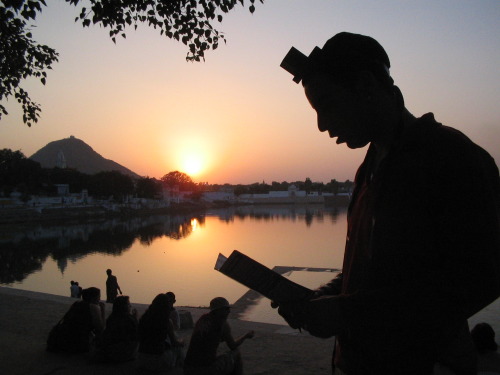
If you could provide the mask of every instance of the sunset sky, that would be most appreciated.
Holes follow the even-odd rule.
[[[433,111],[437,120],[460,130],[483,147],[500,163],[500,0],[428,0],[416,1],[394,0],[269,0],[257,4],[255,14],[240,6],[225,16],[218,29],[226,34],[227,44],[207,53],[205,63],[189,63],[185,61],[187,47],[178,42],[170,40],[144,25],[127,30],[127,39],[118,39],[115,46],[108,36],[108,30],[95,26],[84,28],[74,20],[79,10],[59,0],[51,0],[36,21],[33,33],[37,41],[55,48],[60,54],[59,61],[49,73],[46,87],[34,81],[24,85],[33,100],[42,106],[41,120],[30,128],[23,124],[20,108],[12,99],[6,104],[10,114],[0,120],[0,148],[20,150],[28,157],[50,142],[73,136],[84,141],[105,158],[114,160],[140,175],[159,178],[170,171],[179,170],[190,174],[196,182],[221,183],[243,183],[304,180],[307,176],[314,181],[351,180],[367,149],[350,150],[317,130],[314,113],[305,99],[301,85],[295,84],[289,74],[278,66],[292,45],[306,54],[338,32],[348,31],[372,36],[384,46],[391,60],[391,74],[402,91],[408,108],[416,116]]]

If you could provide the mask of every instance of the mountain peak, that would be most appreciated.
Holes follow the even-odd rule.
[[[135,178],[141,178],[138,174],[119,164],[103,157],[82,140],[71,135],[70,137],[51,142],[33,154],[30,159],[40,163],[43,168],[52,168],[56,167],[76,169],[80,172],[88,174],[93,174],[104,171],[117,171]]]

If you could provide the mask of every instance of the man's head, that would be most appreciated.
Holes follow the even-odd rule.
[[[216,297],[210,301],[210,312],[211,314],[223,317],[227,317],[229,314],[230,310],[230,306],[228,300],[223,297]]]
[[[477,351],[482,354],[491,351],[496,351],[498,347],[495,341],[495,333],[492,327],[487,323],[478,323],[471,331],[471,336]]]
[[[121,295],[123,296],[117,296],[113,302],[112,310],[112,314],[117,315],[124,315],[129,314],[131,310],[131,306],[129,296],[125,296]]]
[[[107,269],[106,272],[108,276],[112,274],[112,270],[111,269]]]
[[[280,65],[294,76],[294,81],[298,83],[302,80],[306,95],[311,105],[317,113],[319,131],[328,131],[330,137],[338,137],[337,144],[345,143],[351,148],[359,148],[382,137],[389,129],[384,128],[389,120],[393,121],[399,111],[393,81],[389,73],[390,61],[384,49],[375,39],[362,35],[343,32],[336,35],[326,42],[322,49],[316,47],[307,58],[293,47]]]
[[[170,291],[166,293],[166,295],[172,305],[173,306],[176,301],[176,298],[174,293]]]
[[[101,294],[99,288],[94,287],[90,287],[88,288],[83,290],[82,293],[82,299],[87,302],[96,304],[99,302]]]
[[[153,300],[151,304],[148,309],[152,312],[158,312],[156,313],[166,314],[170,313],[171,309],[172,309],[172,305],[169,299],[166,294],[162,293],[159,293]]]
[[[307,57],[293,47],[282,61],[281,66],[290,73],[294,75],[294,81],[298,83],[301,79],[305,85],[308,78],[315,74],[322,73],[330,75],[336,83],[346,87],[353,85],[356,83],[358,73],[362,71],[369,71],[378,79],[389,88],[392,87],[393,81],[389,74],[390,62],[388,55],[380,44],[374,39],[368,36],[345,32],[341,32],[329,39],[322,48],[315,47],[311,54]]]

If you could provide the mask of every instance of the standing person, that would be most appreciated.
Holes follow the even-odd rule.
[[[457,374],[475,374],[476,359],[467,323],[467,319],[496,299],[500,295],[499,176],[498,169],[490,155],[460,132],[437,122],[431,112],[417,119],[405,107],[402,95],[389,74],[390,60],[382,47],[374,38],[344,32],[333,36],[320,50],[317,46],[307,58],[293,47],[280,65],[294,75],[294,82],[302,82],[308,101],[317,114],[318,128],[349,148],[356,149],[370,144],[366,156],[355,177],[355,187],[348,212],[348,227],[342,275],[316,291],[314,299],[281,304],[278,311],[293,328],[305,328],[313,335],[321,337],[337,336],[333,359],[336,374],[431,374],[439,369]]]
[[[107,273],[106,288],[107,299],[106,302],[113,303],[118,293],[122,294],[122,292],[118,283],[117,278],[116,276],[112,275],[112,270],[107,268],[106,273]]]
[[[247,339],[251,339],[254,335],[254,331],[250,331],[239,338],[235,340],[232,335],[231,329],[227,321],[230,310],[229,302],[224,297],[216,297],[210,303],[210,312],[201,316],[197,322],[194,328],[186,356],[184,367],[184,375],[239,375],[243,374],[243,368],[241,356],[238,347]],[[225,341],[230,350],[222,355],[217,356],[217,351],[219,343]]]
[[[164,294],[159,294],[153,300],[151,304],[139,320],[139,335],[140,339],[138,359],[138,364],[139,368],[151,371],[164,371],[176,367],[182,367],[184,356],[182,349],[184,345],[183,341],[178,339],[175,335],[172,322],[169,317],[171,311],[173,307],[169,298]]]

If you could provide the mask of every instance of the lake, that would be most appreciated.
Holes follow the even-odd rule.
[[[321,205],[287,206],[247,206],[213,210],[198,214],[156,216],[65,226],[52,226],[38,225],[20,230],[0,228],[0,285],[16,288],[69,296],[70,280],[78,281],[83,288],[94,286],[100,288],[105,299],[106,268],[112,269],[124,294],[130,296],[132,302],[149,304],[157,294],[172,291],[176,294],[177,306],[206,306],[214,296],[224,296],[232,303],[241,303],[248,289],[213,269],[219,252],[228,256],[235,248],[270,268],[278,266],[298,268],[284,275],[312,289],[333,278],[342,265],[346,227],[346,208],[330,207]],[[261,298],[250,303],[243,317],[249,320],[283,324],[283,320],[269,306],[269,300]],[[307,268],[320,268],[313,272]]]

